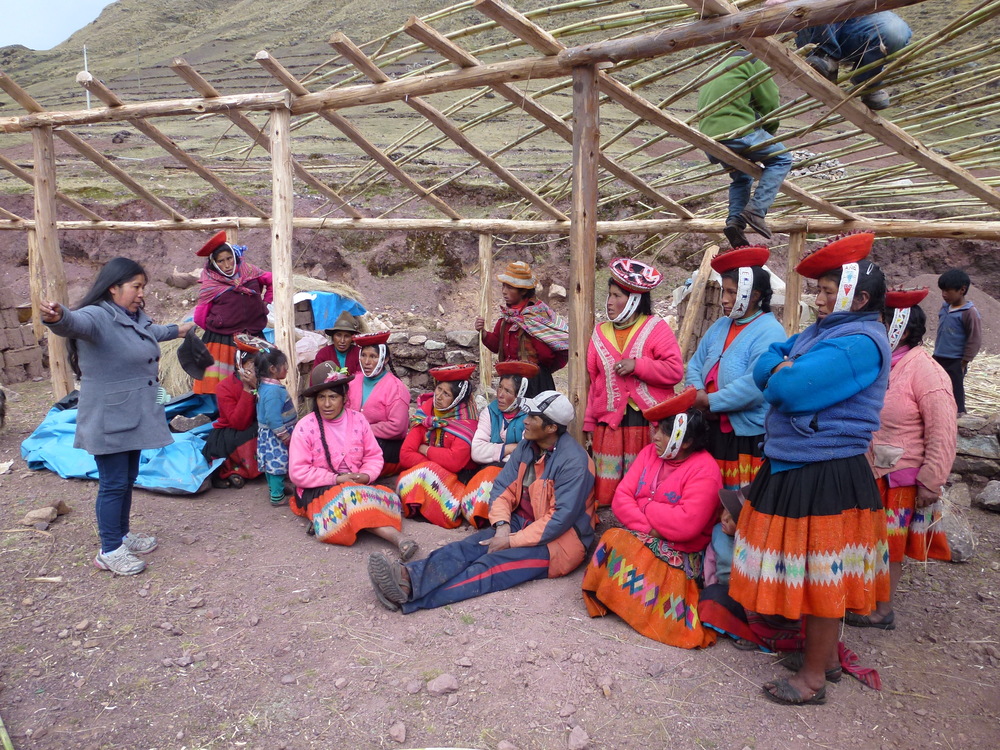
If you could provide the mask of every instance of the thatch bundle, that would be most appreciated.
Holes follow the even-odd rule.
[[[965,379],[966,407],[968,411],[984,416],[988,416],[1000,412],[1000,355],[979,354],[972,362]]]
[[[191,390],[193,381],[191,377],[181,369],[176,353],[182,341],[179,339],[162,343],[159,374],[161,386],[169,393],[174,396],[182,394]],[[325,281],[298,274],[294,274],[292,278],[293,287],[295,292],[314,291],[335,293],[343,297],[363,302],[361,295],[349,285],[344,283]],[[362,319],[361,324],[362,331],[366,331],[366,327]]]

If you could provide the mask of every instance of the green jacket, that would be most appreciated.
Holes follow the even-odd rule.
[[[701,132],[712,138],[748,125],[769,114],[779,106],[779,90],[773,79],[767,79],[739,93],[734,99],[701,118],[698,126]],[[770,69],[765,63],[748,56],[745,62],[706,83],[699,91],[698,106],[699,111],[713,103],[728,97],[731,92],[745,85],[746,81],[754,75]],[[773,135],[778,130],[778,121],[771,121],[764,126],[765,130]],[[712,70],[717,70],[733,63],[733,56],[729,56]]]

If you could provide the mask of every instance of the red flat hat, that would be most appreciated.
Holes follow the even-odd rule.
[[[499,362],[495,365],[495,369],[498,375],[502,377],[510,375],[515,375],[530,379],[539,373],[539,369],[538,365],[528,362],[513,360],[507,360],[509,361]]]
[[[697,389],[690,386],[679,394],[643,411],[643,415],[649,422],[654,423],[687,411],[694,406],[697,395]]]
[[[889,290],[886,294],[885,303],[885,307],[895,309],[906,309],[914,306],[920,303],[928,294],[930,290],[926,287],[914,289],[897,289]]]
[[[627,291],[635,293],[644,293],[649,292],[661,283],[663,277],[661,273],[652,266],[643,262],[629,258],[620,257],[612,260],[609,266],[613,278],[616,283]]]
[[[476,368],[476,364],[467,364],[463,365],[452,365],[429,369],[429,373],[437,382],[446,382],[463,381],[468,380]]]
[[[372,333],[355,335],[352,342],[359,347],[382,345],[380,344],[386,344],[390,336],[390,331],[383,331]]]
[[[768,248],[764,246],[747,246],[735,248],[729,251],[718,254],[711,261],[711,268],[721,274],[742,267],[762,266],[768,261],[770,253]]]
[[[836,237],[825,245],[801,260],[794,270],[806,278],[819,279],[825,274],[849,263],[855,263],[867,257],[871,249],[875,234],[868,232],[858,232]]]
[[[200,257],[207,257],[211,255],[211,253],[227,242],[227,234],[226,230],[221,230],[221,231],[212,236],[202,247],[201,249],[197,251],[196,255]]]
[[[238,333],[233,335],[234,344],[238,350],[251,353],[256,353],[271,347],[270,343],[265,339],[245,333]]]

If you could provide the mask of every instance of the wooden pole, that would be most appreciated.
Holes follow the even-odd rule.
[[[55,154],[52,128],[44,127],[32,130],[34,169],[34,210],[35,224],[34,231],[40,258],[45,271],[45,295],[48,300],[68,304],[66,278],[57,236],[55,199],[56,189]],[[73,375],[69,365],[66,338],[50,334],[47,338],[50,364],[50,376],[55,400],[61,399],[73,390]],[[33,309],[37,309],[40,300],[32,298]]]
[[[31,314],[33,334],[36,342],[41,341],[44,335],[45,329],[40,317],[39,303],[44,297],[44,285],[36,229],[30,229],[27,233],[29,284],[31,308]]]
[[[294,203],[291,140],[291,116],[288,108],[277,108],[270,113],[270,135],[272,170],[271,268],[274,285],[273,312],[276,345],[289,359],[289,368],[285,383],[293,402],[297,402],[299,389],[295,342],[292,273],[292,250]]]
[[[57,190],[56,199],[66,205],[72,208],[82,215],[95,221],[101,221],[102,217],[61,192]],[[0,156],[0,166],[23,181],[30,185],[34,186],[34,180],[30,173],[19,167],[12,161],[1,155]]]
[[[596,66],[585,66],[573,69],[573,167],[570,241],[570,284],[569,313],[570,342],[568,368],[568,395],[576,411],[576,418],[570,426],[570,432],[578,441],[583,442],[583,421],[589,383],[586,361],[588,343],[594,327],[595,275],[597,252],[598,169],[600,153],[600,116]]]
[[[686,313],[682,322],[678,337],[678,341],[683,361],[687,361],[694,342],[694,330],[696,322],[702,318],[702,310],[709,279],[712,271],[711,262],[719,250],[718,245],[711,244],[706,249],[700,264],[697,275],[694,279],[687,301]]]
[[[479,316],[485,320],[488,328],[491,323],[491,316],[493,312],[492,295],[493,271],[493,256],[494,246],[492,233],[480,233],[478,245],[479,255],[479,275],[480,283]],[[479,353],[481,390],[485,397],[488,392],[491,381],[493,365],[493,353],[484,345],[480,337]]]
[[[802,277],[794,269],[803,256],[806,236],[804,232],[794,232],[790,234],[787,261],[785,298],[783,318],[785,333],[790,336],[798,332],[800,324],[802,285]]]

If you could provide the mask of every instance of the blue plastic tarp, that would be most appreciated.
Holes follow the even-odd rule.
[[[308,291],[308,294],[312,297],[311,304],[314,321],[314,327],[316,331],[322,331],[331,327],[342,312],[346,311],[355,316],[360,316],[366,314],[366,308],[356,301],[331,292]]]
[[[207,488],[207,478],[222,462],[221,458],[209,464],[202,455],[205,437],[213,426],[209,423],[187,432],[173,434],[174,442],[162,448],[142,451],[136,485],[147,490],[172,494],[193,494]],[[21,454],[31,470],[47,469],[63,478],[98,479],[96,461],[88,452],[73,447],[76,424],[77,408],[61,408],[57,406],[50,411],[31,435],[22,442]],[[216,409],[213,397],[193,394],[175,399],[165,406],[167,420],[179,414],[194,416],[200,413],[214,414]]]

